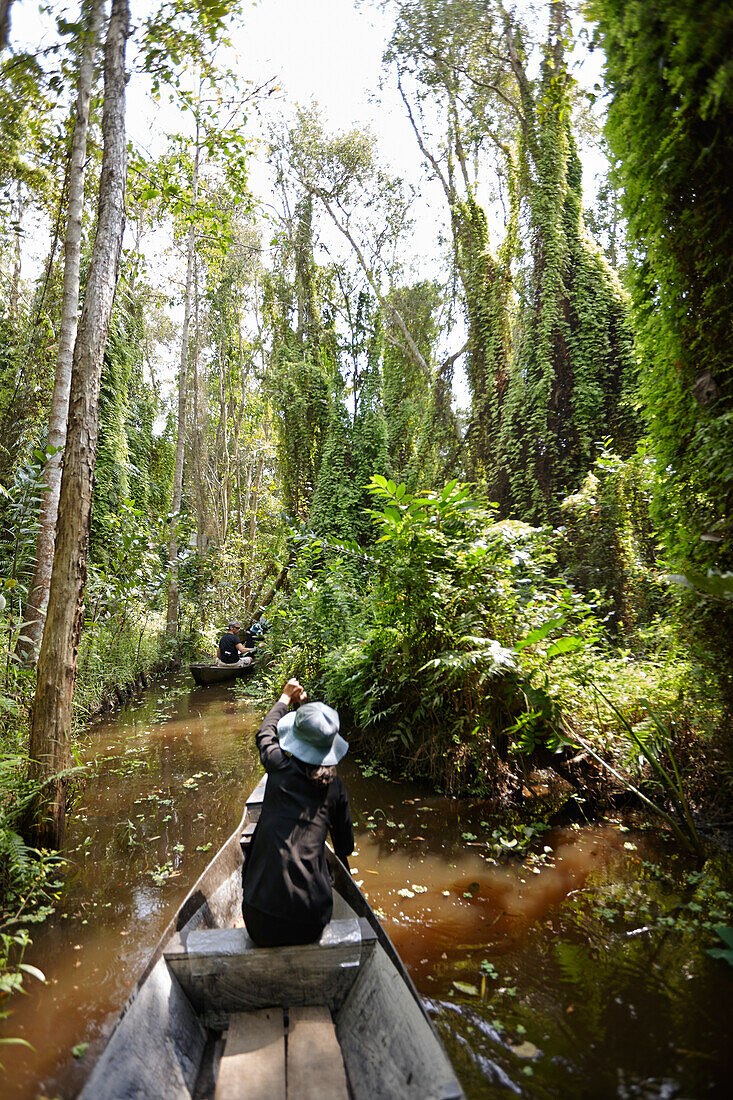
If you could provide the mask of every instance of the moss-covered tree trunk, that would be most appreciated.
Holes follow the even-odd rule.
[[[100,181],[98,219],[82,311],[74,349],[67,439],[61,483],[58,526],[46,626],[39,656],[37,684],[32,716],[29,750],[31,778],[45,781],[31,830],[36,843],[57,848],[62,843],[65,825],[66,783],[62,773],[69,767],[72,706],[79,642],[83,620],[83,596],[86,580],[92,489],[97,444],[99,391],[104,351],[116,287],[125,217],[124,202],[127,162],[125,136],[125,50],[129,27],[129,0],[113,0],[105,52],[105,92],[103,122],[104,145]]]
[[[306,194],[296,205],[293,223],[287,229],[288,237],[282,252],[280,265],[271,277],[267,303],[268,318],[273,340],[270,374],[271,400],[276,411],[275,426],[278,458],[286,513],[304,520],[309,516],[321,462],[329,414],[329,384],[334,370],[328,334],[323,333],[322,303],[318,299],[317,270],[313,256],[312,197]],[[288,264],[292,258],[292,274]]]
[[[595,457],[598,442],[609,438],[618,452],[627,454],[637,432],[632,406],[634,375],[633,343],[626,300],[614,273],[585,233],[582,216],[581,168],[571,128],[570,77],[564,55],[566,4],[560,0],[551,0],[549,32],[539,81],[532,83],[527,76],[519,33],[507,16],[505,41],[521,99],[524,161],[520,171],[531,225],[532,254],[517,325],[520,335],[504,400],[500,438],[500,459],[509,479],[507,502],[514,514],[540,522],[557,519],[561,498],[577,486]]]

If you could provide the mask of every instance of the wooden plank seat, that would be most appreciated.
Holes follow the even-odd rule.
[[[284,1012],[281,1007],[231,1014],[226,1042],[217,1077],[215,1100],[343,1100],[349,1100],[347,1077],[331,1014],[326,1006],[299,1006]]]
[[[207,1026],[223,1029],[230,1014],[262,1008],[325,1004],[333,1011],[343,1004],[358,974],[360,966],[374,950],[377,936],[365,918],[331,920],[319,941],[312,944],[270,948],[256,947],[244,928],[200,929],[173,935],[164,952],[166,962],[193,1006]]]

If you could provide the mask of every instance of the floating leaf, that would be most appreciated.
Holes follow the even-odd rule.
[[[469,995],[476,996],[478,995],[478,989],[475,985],[455,980],[452,983],[455,988],[464,993]]]
[[[71,1052],[74,1058],[79,1059],[83,1058],[89,1046],[89,1042],[83,1042],[78,1044],[73,1047]]]
[[[46,978],[43,972],[33,965],[25,963],[20,963],[20,969],[36,978],[43,983],[46,983]]]
[[[521,1058],[535,1058],[539,1052],[539,1050],[535,1045],[528,1041],[525,1041],[520,1044],[510,1048],[515,1055]]]

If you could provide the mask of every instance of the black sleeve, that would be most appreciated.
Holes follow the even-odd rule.
[[[277,702],[266,715],[256,736],[256,742],[262,764],[268,772],[278,770],[286,766],[288,758],[280,747],[277,732],[277,723],[287,712],[289,708],[287,703]]]
[[[352,819],[348,795],[341,779],[338,777],[332,782],[335,789],[329,815],[329,825],[335,853],[348,869],[348,857],[354,851],[354,836]]]

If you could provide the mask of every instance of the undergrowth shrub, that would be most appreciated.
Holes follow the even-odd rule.
[[[641,444],[635,454],[626,460],[606,449],[598,456],[576,493],[566,497],[561,506],[563,525],[558,531],[558,555],[564,574],[583,591],[598,590],[610,601],[613,615],[608,624],[610,628],[628,636],[669,608],[668,590],[659,580],[658,546],[650,515],[651,502],[654,486],[654,465]]]
[[[321,673],[327,698],[346,713],[357,729],[356,749],[408,774],[428,776],[445,791],[495,791],[502,783],[508,790],[519,785],[507,762],[509,732],[521,715],[531,709],[527,694],[536,694],[519,669],[513,646],[525,631],[524,621],[530,604],[539,599],[555,559],[545,531],[514,521],[497,522],[490,505],[471,499],[468,488],[452,480],[443,490],[414,495],[382,477],[373,478],[370,489],[381,510],[371,513],[382,535],[377,543],[368,612],[362,614],[363,636],[350,639],[330,652]]]
[[[179,634],[173,639],[165,633],[164,612],[147,615],[141,610],[129,612],[123,625],[114,619],[85,624],[79,648],[78,670],[73,701],[75,717],[82,721],[115,686],[132,683],[141,673],[163,665],[173,659],[185,660],[197,646],[198,639]]]
[[[371,563],[368,555],[354,544],[343,544],[316,539],[301,542],[295,566],[291,571],[286,598],[280,602],[271,618],[270,647],[278,655],[270,671],[273,683],[294,676],[305,682],[312,693],[323,689],[323,672],[330,662],[333,651],[355,638],[361,638],[371,615]]]
[[[719,714],[695,662],[682,656],[675,631],[663,631],[649,607],[650,623],[634,627],[633,648],[617,624],[615,594],[621,591],[631,601],[630,581],[647,566],[632,555],[641,520],[629,520],[629,544],[603,542],[610,529],[603,511],[588,499],[577,507],[590,510],[584,537],[591,546],[604,549],[617,566],[618,589],[590,586],[604,574],[587,571],[582,590],[568,581],[558,561],[558,532],[513,520],[498,521],[492,506],[471,497],[468,488],[452,481],[442,490],[415,495],[384,477],[374,477],[370,488],[377,507],[370,513],[381,537],[354,562],[353,547],[338,554],[313,541],[300,556],[290,592],[276,609],[271,641],[279,655],[271,685],[276,692],[287,675],[299,676],[311,694],[339,708],[355,752],[399,775],[427,777],[437,788],[456,794],[469,792],[510,802],[520,797],[522,773],[547,757],[547,750],[572,754],[580,737],[631,775],[644,778],[645,761],[627,730],[643,739],[655,713],[670,717],[670,729],[703,732],[713,727]],[[612,456],[603,472],[617,497],[627,477],[626,464]]]
[[[26,779],[26,757],[17,751],[6,735],[0,744],[0,1020],[9,1014],[3,1008],[4,1001],[13,993],[20,991],[29,975],[44,981],[42,973],[24,961],[24,954],[31,942],[30,929],[32,925],[43,922],[52,912],[62,884],[57,877],[63,859],[57,854],[27,846],[18,832],[20,819],[35,791]]]

